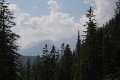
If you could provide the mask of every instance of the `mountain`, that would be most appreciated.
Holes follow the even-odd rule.
[[[44,49],[45,44],[49,44],[48,45],[49,50],[50,48],[54,43],[53,41],[49,40],[46,40],[42,41],[39,42],[31,44],[33,45],[28,45],[30,46],[25,49],[20,50],[20,54],[24,56],[35,56],[43,54],[42,53],[43,47]],[[49,48],[49,46],[50,46],[50,47]]]
[[[22,54],[24,56],[33,56],[42,55],[42,51],[46,43],[47,45],[48,43],[48,50],[50,51],[53,45],[55,45],[56,49],[60,49],[62,43],[69,44],[71,49],[73,50],[75,48],[76,40],[77,40],[76,35],[71,36],[73,37],[68,38],[64,38],[60,40],[56,41],[48,40],[40,41],[36,43],[32,43],[29,45],[30,46],[24,49],[20,50],[20,54]]]

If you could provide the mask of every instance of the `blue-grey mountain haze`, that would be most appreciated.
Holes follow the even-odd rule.
[[[75,35],[69,38],[64,38],[58,41],[46,40],[40,41],[36,43],[28,45],[30,46],[24,49],[22,49],[20,50],[20,54],[21,54],[25,56],[29,56],[29,55],[33,56],[42,55],[42,51],[46,43],[47,45],[48,43],[48,46],[49,52],[54,44],[56,48],[56,49],[60,49],[60,47],[62,43],[69,44],[71,49],[73,50],[75,47],[76,42],[77,38],[77,35]]]

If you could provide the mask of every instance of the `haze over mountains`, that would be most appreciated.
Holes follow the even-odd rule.
[[[60,47],[62,43],[69,44],[70,44],[70,48],[73,50],[75,47],[76,42],[77,38],[77,35],[73,35],[72,37],[68,38],[64,38],[58,41],[46,40],[41,41],[33,44],[34,43],[32,43],[26,46],[29,46],[25,48],[20,50],[20,54],[24,56],[33,56],[42,55],[42,51],[45,45],[45,44],[49,44],[48,45],[49,52],[54,44],[56,48],[56,49],[60,49]]]
[[[41,55],[40,56],[43,54],[42,51],[46,43],[48,44],[48,46],[49,52],[54,44],[56,48],[56,49],[60,49],[61,44],[64,42],[66,44],[70,44],[70,48],[73,50],[75,47],[76,42],[77,38],[77,35],[73,35],[72,37],[68,38],[64,38],[58,41],[46,40],[41,41],[33,44],[33,43],[26,46],[29,46],[24,49],[22,49],[21,48],[20,53],[22,56],[21,55],[22,64],[25,65],[26,65],[28,59],[30,59],[31,64],[33,64],[35,60],[37,55]]]

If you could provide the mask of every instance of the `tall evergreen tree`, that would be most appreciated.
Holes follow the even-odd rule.
[[[88,14],[85,15],[88,17],[89,21],[85,23],[88,23],[86,24],[87,28],[87,31],[85,31],[86,33],[85,45],[86,47],[86,64],[85,62],[86,66],[85,65],[86,69],[86,73],[85,71],[86,77],[86,79],[91,80],[99,80],[98,73],[97,75],[98,70],[96,64],[97,66],[97,62],[98,60],[97,59],[99,58],[97,58],[99,54],[97,54],[97,51],[95,43],[96,45],[96,23],[94,17],[95,19],[95,15],[92,13],[94,13],[91,7],[90,8],[88,11]]]
[[[51,54],[49,54],[48,47],[46,43],[45,48],[43,48],[43,52],[42,61],[41,59],[39,63],[40,67],[38,67],[40,71],[40,74],[37,75],[41,75],[39,76],[41,80],[50,80],[51,78],[51,74],[52,76],[50,69],[51,71]],[[38,78],[38,80],[39,80],[39,79]]]
[[[74,64],[75,62],[74,68],[75,66],[75,70],[74,74],[75,72],[74,79],[75,80],[76,80],[80,79],[81,75],[80,73],[81,73],[80,69],[81,71],[80,67],[81,69],[80,58],[81,54],[80,56],[81,51],[80,53],[81,49],[81,42],[79,30],[78,32],[77,41],[75,53],[75,60]]]
[[[72,53],[70,49],[70,47],[67,43],[64,53],[64,54],[61,60],[61,66],[60,73],[62,73],[58,75],[60,76],[62,80],[72,80],[73,79],[72,74],[72,63],[73,65],[72,60]],[[59,78],[59,80],[60,80],[60,79]]]
[[[51,77],[50,80],[55,80],[55,74],[56,62],[57,56],[56,58],[56,53],[57,53],[54,45],[53,45],[50,53],[51,53],[50,68],[51,73]]]
[[[19,76],[18,75],[20,62],[19,57],[20,56],[17,51],[18,51],[18,44],[17,46],[16,41],[19,37],[19,36],[12,32],[11,29],[14,25],[15,27],[15,22],[13,21],[14,19],[13,12],[9,10],[8,5],[9,7],[9,3],[7,3],[3,0],[1,0],[0,3],[0,80],[15,80],[19,79]]]

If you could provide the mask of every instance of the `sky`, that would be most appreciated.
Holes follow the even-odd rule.
[[[83,33],[83,31],[87,28],[83,26],[87,20],[86,16],[85,15],[91,5],[94,10],[94,14],[96,15],[96,19],[99,27],[100,27],[112,18],[114,14],[114,9],[116,8],[115,3],[118,0],[11,0],[8,2],[12,3],[9,5],[10,8],[14,13],[15,18],[16,26],[12,28],[13,31],[21,36],[22,37],[18,40],[18,44],[22,47],[20,47],[23,51],[29,47],[33,45],[46,40],[50,40],[54,42],[59,42],[57,41],[67,39],[69,40],[72,36],[76,35],[78,30],[79,30],[82,35]]]

